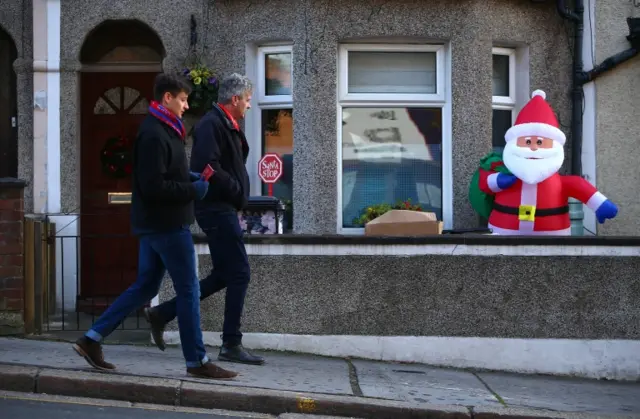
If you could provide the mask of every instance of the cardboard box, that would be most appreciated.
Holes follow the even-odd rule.
[[[404,210],[392,210],[369,222],[365,226],[365,235],[370,236],[416,236],[437,235],[442,234],[443,226],[442,221],[438,221],[435,213]]]

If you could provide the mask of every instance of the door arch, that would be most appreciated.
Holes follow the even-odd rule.
[[[131,179],[130,170],[125,163],[123,173],[114,173],[110,168],[117,167],[103,161],[105,157],[114,157],[108,145],[121,140],[125,147],[131,147],[139,126],[146,115],[149,104],[152,99],[154,78],[160,72],[165,53],[162,42],[151,28],[138,20],[110,20],[102,23],[88,35],[81,49],[80,55],[82,72],[80,78],[81,100],[80,175],[80,192],[81,271],[77,310],[83,312],[100,313],[123,291],[135,281],[137,271],[138,245],[130,226],[130,204],[120,203],[115,198],[131,192]]]
[[[18,56],[16,47],[10,35],[0,27],[0,105],[0,139],[0,178],[5,177],[11,177],[16,178],[18,174],[18,159],[17,96],[17,80],[13,65]]]

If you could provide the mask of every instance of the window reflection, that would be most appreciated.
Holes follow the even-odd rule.
[[[292,206],[293,178],[293,113],[292,109],[268,109],[262,111],[262,122],[263,154],[270,153],[275,153],[279,155],[283,162],[283,174],[279,181],[273,185],[273,194],[287,204],[288,208]],[[262,184],[262,194],[267,196],[268,190],[268,185]],[[292,226],[291,221],[288,222],[289,229]],[[291,217],[291,212],[287,215]]]
[[[411,199],[414,204],[420,204],[425,211],[434,212],[442,220],[442,179],[441,156],[442,132],[442,112],[440,108],[399,108],[343,108],[342,117],[342,169],[343,227],[355,227],[353,220],[361,214],[368,206],[383,203],[395,204],[399,200]]]
[[[495,152],[502,154],[505,146],[505,135],[507,131],[512,125],[512,110],[502,110],[494,109],[492,112],[492,145]]]
[[[278,95],[292,95],[291,82],[291,73],[292,69],[291,64],[291,53],[274,53],[265,55],[265,93],[267,96]]]

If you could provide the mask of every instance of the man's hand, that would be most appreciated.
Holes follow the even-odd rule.
[[[607,199],[607,200],[602,203],[598,208],[595,213],[597,219],[600,224],[604,223],[606,219],[612,219],[616,216],[618,212],[618,208],[614,203]]]
[[[201,178],[201,174],[194,172],[190,172],[190,181],[193,182],[194,182],[200,179]]]
[[[196,190],[196,196],[198,200],[203,200],[206,195],[208,190],[209,184],[210,183],[202,179],[198,179],[197,181],[193,182],[193,184]]]
[[[496,180],[497,186],[502,190],[504,190],[510,187],[516,182],[517,178],[516,176],[503,173],[499,173]]]

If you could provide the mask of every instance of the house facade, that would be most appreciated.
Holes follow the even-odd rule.
[[[253,107],[243,124],[251,147],[248,164],[254,196],[268,193],[258,176],[258,162],[265,153],[279,153],[285,167],[283,176],[273,189],[274,195],[293,204],[291,232],[307,241],[329,236],[363,234],[355,219],[369,206],[408,199],[437,214],[447,228],[476,228],[480,222],[468,202],[468,184],[483,155],[503,147],[505,133],[534,89],[544,90],[567,137],[565,173],[572,170],[572,99],[573,27],[557,10],[572,2],[517,0],[400,0],[381,2],[360,0],[182,1],[156,0],[150,9],[137,0],[3,0],[0,21],[0,175],[26,180],[24,212],[47,215],[55,224],[56,309],[64,313],[87,312],[121,292],[134,280],[137,266],[137,242],[130,236],[129,207],[120,200],[131,188],[129,176],[108,176],[102,154],[120,138],[133,138],[147,108],[155,75],[162,71],[181,71],[195,60],[215,70],[219,78],[233,72],[246,73],[254,82]],[[361,246],[337,236],[328,244],[249,244],[248,249],[257,291],[250,303],[255,308],[268,297],[281,302],[255,310],[247,321],[249,332],[303,334],[441,336],[451,333],[460,338],[459,347],[474,350],[463,337],[487,339],[487,351],[477,355],[484,360],[496,359],[492,338],[527,338],[533,346],[525,353],[560,354],[558,365],[571,365],[573,353],[589,358],[595,372],[601,364],[591,340],[638,337],[600,321],[598,328],[570,324],[583,311],[587,292],[598,295],[594,318],[610,320],[607,313],[621,301],[618,295],[585,287],[585,275],[607,278],[600,246],[563,247],[557,259],[553,248],[531,259],[528,248],[513,246],[399,245]],[[584,234],[638,236],[640,207],[635,188],[640,175],[634,156],[640,133],[634,107],[640,99],[639,60],[634,57],[583,86],[581,173],[621,207],[619,217],[600,226],[589,209],[584,209]],[[584,1],[582,59],[586,72],[615,53],[629,49],[627,18],[638,16],[637,0]],[[531,272],[546,265],[544,278],[562,278],[564,290],[584,290],[574,302],[572,292],[555,292],[558,283],[530,291],[527,278],[514,277],[510,269]],[[213,336],[219,322],[221,301],[212,298],[203,304],[203,326]],[[632,295],[628,269],[619,261],[621,274],[616,277],[621,295]],[[206,244],[197,244],[199,271],[204,276],[210,267]],[[532,372],[576,371],[552,367],[541,357]],[[580,339],[574,352],[563,350],[561,338]],[[623,354],[637,354],[636,340],[621,342]],[[637,256],[635,249],[613,249],[609,255]],[[533,313],[540,321],[521,322],[519,312]],[[408,353],[394,360],[432,362]],[[581,254],[581,268],[563,270]],[[172,295],[167,283],[156,300]],[[327,312],[327,289],[335,300]],[[455,251],[457,272],[449,269]],[[188,128],[198,119],[188,116],[185,121]],[[381,319],[364,313],[371,308]],[[402,278],[392,286],[388,278]],[[547,337],[542,346],[534,340]]]
[[[0,13],[2,97],[8,104],[2,114],[2,176],[17,176],[30,182],[25,192],[26,211],[59,215],[74,229],[84,214],[102,212],[108,192],[127,192],[128,182],[101,179],[99,154],[107,138],[117,135],[135,136],[135,126],[143,113],[153,75],[159,71],[177,71],[195,56],[222,77],[232,72],[246,73],[255,81],[254,108],[244,125],[252,147],[248,165],[252,180],[252,195],[267,194],[258,176],[257,163],[265,152],[278,152],[284,160],[284,176],[274,188],[275,195],[294,204],[292,232],[303,234],[346,234],[362,232],[354,220],[368,205],[409,199],[436,213],[448,228],[471,228],[479,223],[467,200],[468,183],[480,157],[492,148],[499,150],[505,132],[533,89],[544,89],[564,131],[571,136],[572,25],[558,14],[556,2],[532,2],[527,0],[392,2],[379,5],[353,0],[344,3],[279,1],[258,5],[252,2],[186,1],[178,10],[158,2],[153,10],[140,7],[136,1],[94,2],[88,10],[79,1],[11,0]],[[639,128],[634,118],[637,84],[636,58],[585,85],[582,150],[583,175],[621,206],[620,217],[604,226],[596,225],[594,215],[585,208],[585,234],[636,235],[640,208],[632,188],[638,175],[632,156]],[[626,18],[638,15],[638,2],[622,0],[614,2],[585,1],[583,59],[586,71],[615,52],[628,49]],[[120,98],[129,109],[99,108]],[[567,148],[566,170],[571,164]]]
[[[185,1],[179,9],[157,1],[153,9],[142,8],[136,1],[94,1],[89,9],[80,1],[13,1],[0,24],[20,50],[17,71],[18,133],[18,175],[30,181],[26,208],[37,213],[78,215],[92,212],[91,196],[104,204],[108,192],[126,191],[126,183],[100,179],[99,153],[107,138],[118,133],[134,135],[135,116],[124,117],[126,109],[101,108],[108,91],[108,102],[117,101],[116,92],[120,87],[127,106],[150,87],[155,72],[181,70],[190,54],[190,16],[195,16],[197,41],[194,49],[202,61],[222,76],[234,72],[246,73],[255,81],[254,108],[244,125],[253,146],[249,162],[253,196],[266,192],[258,179],[257,164],[263,152],[275,151],[283,155],[285,173],[274,194],[294,203],[293,232],[304,234],[359,233],[352,220],[368,205],[407,198],[436,213],[448,228],[476,227],[478,221],[467,201],[468,182],[480,159],[492,146],[492,131],[498,139],[534,88],[545,89],[564,126],[569,126],[571,105],[569,93],[571,61],[568,27],[551,4],[501,0],[460,2],[433,1],[413,3],[398,1],[376,6],[364,1],[332,2],[275,1],[259,5],[253,2]],[[276,94],[268,90],[275,76],[288,86]]]
[[[378,5],[360,0],[342,2],[278,0],[262,4],[246,1],[184,1],[178,9],[169,1],[157,1],[151,10],[134,1],[93,0],[89,9],[82,0],[10,0],[0,14],[0,98],[9,105],[1,108],[2,175],[26,179],[25,212],[48,215],[56,224],[57,236],[84,237],[80,252],[77,240],[68,240],[64,251],[71,282],[79,288],[83,269],[111,277],[115,268],[128,283],[134,277],[137,260],[135,239],[118,239],[106,245],[107,235],[129,235],[128,205],[118,205],[118,197],[130,191],[130,178],[105,175],[101,154],[115,137],[134,138],[139,121],[144,118],[154,76],[160,71],[180,71],[195,60],[213,69],[220,78],[233,72],[247,73],[255,83],[254,105],[244,124],[251,148],[248,165],[254,196],[268,193],[258,174],[258,162],[265,153],[280,154],[285,172],[273,189],[275,196],[292,203],[291,232],[306,235],[362,234],[356,219],[368,206],[408,199],[437,214],[447,228],[473,228],[480,222],[468,203],[468,184],[480,158],[492,149],[501,150],[504,134],[534,89],[544,89],[567,136],[571,137],[572,24],[560,15],[556,2],[533,2],[526,0],[388,2]],[[638,175],[633,158],[639,128],[634,115],[638,59],[632,59],[584,86],[582,156],[583,175],[621,206],[620,217],[600,227],[590,210],[585,209],[584,234],[636,235],[639,207],[634,189]],[[638,14],[637,2],[585,2],[582,57],[586,71],[615,52],[628,48],[626,18]],[[571,170],[571,139],[567,140],[565,171]],[[67,289],[68,305],[73,305],[77,289]],[[198,119],[190,116],[186,120],[188,127]]]

